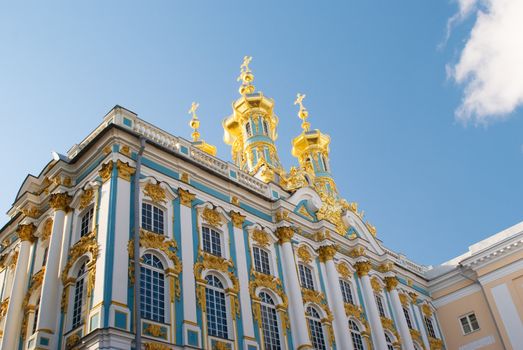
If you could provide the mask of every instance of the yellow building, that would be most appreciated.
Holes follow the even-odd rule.
[[[477,349],[493,350],[502,349],[523,349],[523,271],[523,222],[520,223],[469,247],[468,252],[428,271],[429,288],[445,340],[448,349],[470,350]]]

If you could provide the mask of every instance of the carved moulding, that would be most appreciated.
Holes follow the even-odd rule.
[[[213,227],[217,228],[221,227],[223,223],[221,215],[214,207],[213,209],[205,207],[202,212],[202,219],[208,224]]]
[[[349,268],[346,263],[341,263],[337,265],[337,270],[341,277],[347,279],[351,277],[351,272]]]
[[[373,276],[371,279],[371,285],[374,292],[379,293],[383,290],[383,289],[377,277]]]
[[[82,210],[89,206],[92,202],[94,198],[94,189],[90,188],[92,189],[87,189],[83,191],[82,195],[80,196],[79,209],[80,210]]]
[[[161,186],[160,184],[155,184],[148,182],[144,187],[143,191],[144,195],[148,196],[154,203],[159,204],[164,203],[166,199],[166,196],[165,191]]]
[[[256,290],[259,288],[265,288],[270,290],[279,296],[282,302],[275,306],[280,315],[280,320],[282,324],[284,335],[287,336],[287,330],[290,326],[288,318],[288,302],[287,297],[283,289],[282,284],[280,279],[274,276],[261,273],[251,270],[251,279],[249,283],[249,289],[252,305],[254,318],[260,327],[261,325],[261,307],[260,300],[256,294]]]
[[[29,300],[31,296],[37,289],[41,287],[43,280],[45,272],[45,267],[42,267],[42,269],[32,276],[29,288],[23,300],[22,306],[22,310],[24,310],[24,315],[22,321],[22,332],[21,336],[25,341],[27,334],[27,328],[29,312],[34,310],[34,305],[32,308],[29,304]]]
[[[254,229],[252,232],[252,238],[258,245],[262,247],[266,247],[270,244],[270,240],[269,236],[265,231],[258,229]]]
[[[203,278],[202,274],[204,270],[213,270],[221,272],[227,275],[233,286],[225,289],[225,292],[230,295],[233,320],[240,315],[240,309],[238,296],[239,290],[239,283],[238,279],[235,275],[235,269],[232,260],[228,260],[221,257],[210,254],[200,250],[199,249],[197,262],[194,265],[193,269],[196,281],[196,293],[198,304],[204,312],[206,309],[205,286],[206,282]]]
[[[64,287],[62,295],[62,311],[65,311],[67,307],[67,294],[68,292],[67,283],[69,279],[69,272],[74,263],[81,257],[87,253],[91,253],[91,257],[86,267],[88,269],[86,294],[88,298],[90,297],[94,288],[96,269],[96,261],[98,256],[99,248],[96,238],[96,229],[91,234],[84,236],[70,248],[67,263],[62,272],[61,277]]]
[[[300,260],[308,264],[309,263],[312,261],[312,256],[309,250],[306,246],[302,245],[297,249],[296,253]]]
[[[176,297],[179,301],[181,294],[180,283],[178,277],[182,270],[182,264],[179,259],[177,253],[178,247],[176,241],[167,238],[166,236],[148,231],[140,228],[140,247],[147,249],[156,249],[166,254],[173,264],[173,268],[166,269],[166,272],[173,275],[170,281],[174,280],[174,285],[171,286],[171,298]],[[132,239],[128,241],[129,267],[129,277],[131,284],[134,284],[134,265],[132,261],[134,258],[134,240]]]

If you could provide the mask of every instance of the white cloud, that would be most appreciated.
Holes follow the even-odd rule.
[[[457,0],[459,4],[459,12],[449,20],[449,28],[453,26],[456,21],[460,21],[471,15],[476,16],[476,21],[462,51],[458,63],[447,67],[448,74],[459,84],[464,86],[464,92],[461,104],[456,111],[456,118],[466,123],[484,124],[505,118],[519,106],[523,103],[523,0]]]

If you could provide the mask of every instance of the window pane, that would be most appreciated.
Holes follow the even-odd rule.
[[[309,289],[314,290],[314,284],[312,274],[312,270],[308,267],[301,264],[298,265],[299,269],[300,279],[302,286],[303,287]]]
[[[352,289],[350,283],[344,280],[340,280],[340,286],[344,302],[347,303],[354,304],[352,292]]]
[[[476,318],[475,314],[470,314],[468,317],[470,321],[471,329],[474,331],[479,329],[479,324]]]
[[[212,286],[212,284],[217,284],[222,285],[219,281],[214,281],[217,278],[213,276],[208,276],[213,278],[213,282],[206,287],[206,304],[207,326],[209,335],[228,339],[228,327],[225,294],[222,288]]]
[[[253,247],[253,252],[255,268],[256,271],[259,272],[269,275],[270,275],[269,255],[266,251],[261,249],[257,247]]]
[[[146,254],[142,257],[143,263],[141,270],[140,293],[141,293],[140,304],[141,314],[143,318],[162,323],[165,323],[165,293],[164,286],[165,276],[163,272],[163,265],[159,259],[159,258],[151,254]]]

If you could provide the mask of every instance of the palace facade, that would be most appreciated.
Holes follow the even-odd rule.
[[[302,349],[401,349],[412,350],[445,349],[444,335],[451,334],[455,299],[448,283],[478,293],[477,283],[455,274],[456,267],[436,272],[386,248],[356,204],[341,198],[330,170],[328,135],[310,128],[302,94],[296,99],[303,131],[292,140],[292,152],[299,164],[287,171],[281,165],[275,144],[278,123],[273,100],[256,91],[247,57],[241,68],[241,87],[231,115],[223,120],[224,140],[231,148],[233,163],[216,158],[216,148],[200,139],[197,103],[191,107],[192,142],[176,137],[138,118],[137,114],[116,105],[97,128],[64,155],[56,154],[38,176],[27,175],[9,212],[10,220],[0,231],[0,321],[1,349],[132,349],[138,332],[142,349],[240,349],[245,350]],[[438,317],[437,307],[451,309]],[[503,298],[506,289],[496,294]]]

